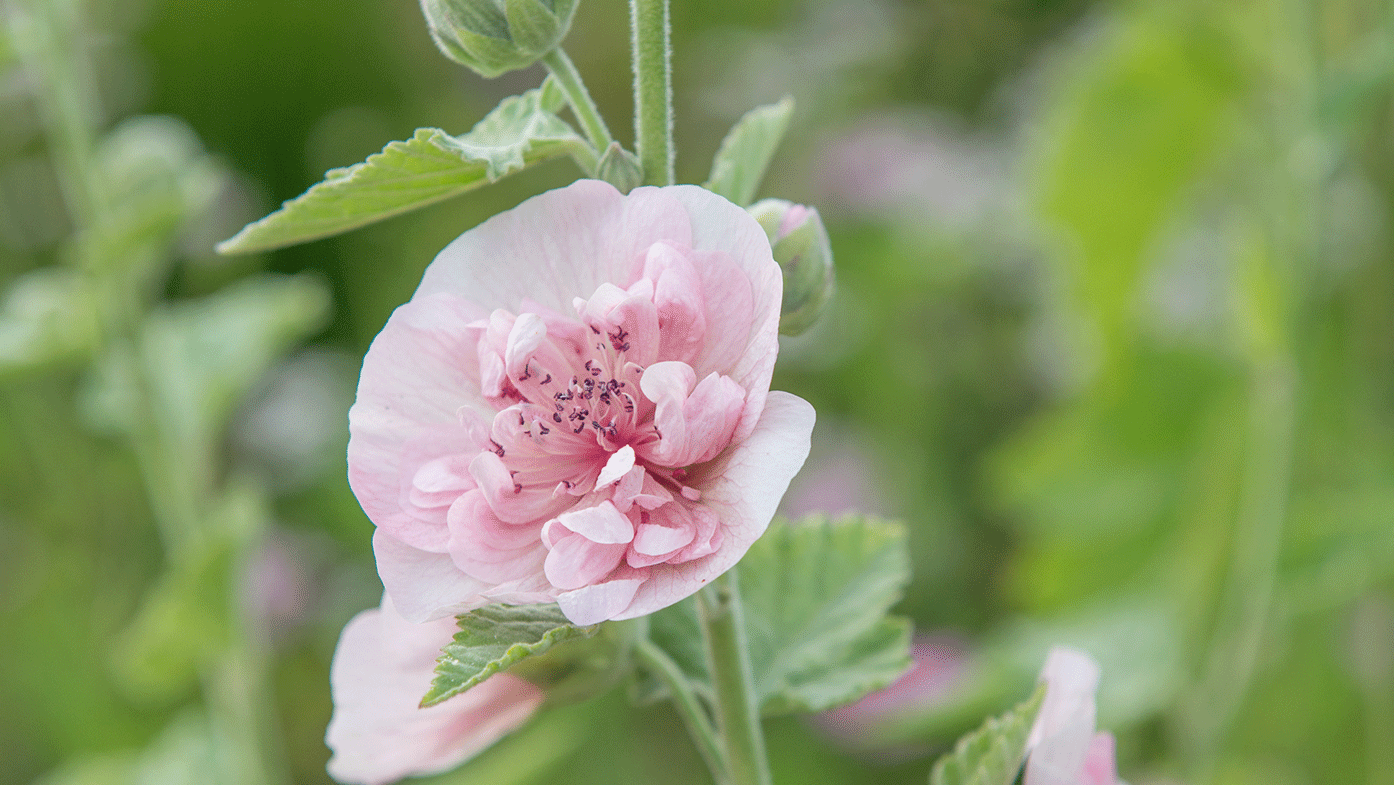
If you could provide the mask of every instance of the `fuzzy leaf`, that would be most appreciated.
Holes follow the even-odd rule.
[[[726,135],[715,157],[710,176],[704,187],[741,206],[748,206],[752,201],[773,155],[785,133],[794,107],[794,100],[787,96],[776,103],[758,107],[746,113]]]
[[[898,524],[853,515],[832,521],[823,516],[812,516],[794,524],[776,522],[741,560],[739,577],[757,697],[765,715],[816,711],[845,703],[891,683],[908,668],[909,622],[885,614],[900,596],[910,575],[904,529]],[[699,627],[692,602],[683,602],[650,616],[650,639],[668,653],[693,682],[699,693],[711,690],[698,632]],[[640,701],[663,696],[661,686],[641,680],[636,693]]]
[[[336,234],[437,202],[496,181],[529,165],[588,147],[567,123],[543,107],[544,88],[507,98],[465,135],[454,137],[437,128],[418,129],[412,139],[391,143],[363,163],[327,172],[323,181],[283,205],[281,209],[243,228],[237,235],[217,246],[221,253],[240,253],[281,247]]]
[[[1010,785],[1015,781],[1025,756],[1025,745],[1028,734],[1045,696],[1045,686],[1041,685],[1031,697],[1000,717],[989,718],[976,730],[959,739],[952,751],[943,755],[936,763],[930,775],[930,785]]]
[[[528,657],[539,654],[564,641],[592,637],[599,626],[578,627],[570,623],[555,604],[513,606],[496,603],[457,617],[460,629],[438,659],[432,686],[421,702],[422,707],[434,705],[463,692]]]
[[[764,712],[815,711],[844,703],[891,683],[908,668],[909,623],[885,615],[901,596],[910,574],[905,529],[898,524],[853,515],[834,521],[818,515],[794,524],[773,527],[753,545],[741,564],[740,579],[757,692]]]

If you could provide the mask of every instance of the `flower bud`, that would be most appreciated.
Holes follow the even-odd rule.
[[[433,39],[446,56],[489,79],[510,71],[526,68],[557,47],[568,30],[578,0],[419,0]]]
[[[833,259],[828,235],[816,209],[780,199],[765,199],[747,208],[765,230],[770,240],[774,258],[783,271],[784,283],[780,332],[786,335],[798,335],[812,326],[831,297],[834,281]]]
[[[621,147],[618,142],[612,142],[604,152],[597,165],[596,177],[613,185],[622,193],[626,194],[643,183],[643,170],[638,158]]]

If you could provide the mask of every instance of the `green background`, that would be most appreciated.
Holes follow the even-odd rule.
[[[1101,660],[1100,725],[1117,733],[1121,776],[1138,783],[1394,783],[1394,86],[1394,12],[1380,0],[740,0],[673,3],[678,181],[702,182],[723,133],[747,108],[793,94],[799,108],[760,194],[816,205],[829,225],[839,292],[822,324],[784,346],[774,385],[809,399],[820,413],[812,457],[785,500],[790,512],[859,508],[906,520],[915,578],[899,610],[914,619],[940,680],[902,695],[894,710],[768,724],[775,782],[924,782],[934,754],[982,719],[1024,698],[1050,644],[1073,643]],[[254,257],[216,258],[210,247],[322,177],[428,125],[461,134],[502,98],[538,85],[540,67],[485,81],[439,56],[410,0],[8,0],[0,56],[0,576],[0,783],[325,782],[328,662],[343,622],[378,599],[366,520],[346,486],[342,456],[359,357],[437,251],[467,227],[578,174],[569,160],[552,161],[489,188],[339,237]],[[623,690],[547,713],[441,783],[703,783],[707,775],[668,707],[629,708]],[[627,10],[617,0],[584,0],[565,44],[618,138],[631,142]],[[180,119],[131,125],[136,114]]]

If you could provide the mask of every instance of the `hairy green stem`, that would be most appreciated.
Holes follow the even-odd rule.
[[[587,137],[596,150],[602,154],[609,146],[613,139],[594,101],[585,86],[579,73],[570,59],[561,48],[556,48],[542,58],[542,62],[556,80]]]
[[[712,679],[719,729],[732,785],[770,785],[771,780],[764,739],[754,687],[752,670],[737,577],[733,568],[698,593],[697,600],[708,664]]]
[[[717,782],[725,785],[727,778],[727,764],[707,710],[695,693],[690,682],[681,669],[667,654],[649,640],[641,639],[633,650],[637,661],[647,670],[662,681],[668,688],[674,704],[697,748]]]
[[[670,185],[674,183],[673,112],[671,69],[670,17],[668,0],[630,0],[632,61],[634,76],[636,151],[643,169],[646,183],[652,185]]]

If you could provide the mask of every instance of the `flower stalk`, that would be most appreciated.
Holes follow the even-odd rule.
[[[598,153],[603,154],[613,139],[594,101],[585,86],[578,71],[571,60],[559,46],[544,56],[541,61],[555,79],[588,139]]]
[[[771,779],[755,689],[737,577],[734,568],[715,580],[696,595],[708,664],[712,679],[718,725],[731,785],[770,785]]]
[[[673,111],[671,72],[671,26],[668,0],[630,0],[632,61],[634,77],[636,148],[648,184],[664,186],[674,184]]]
[[[726,775],[728,764],[707,710],[695,693],[690,682],[679,666],[657,646],[647,639],[640,639],[633,649],[636,661],[667,686],[675,706],[696,747],[719,785],[728,785]]]

